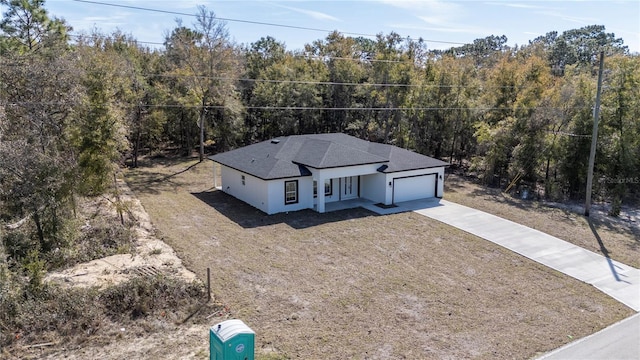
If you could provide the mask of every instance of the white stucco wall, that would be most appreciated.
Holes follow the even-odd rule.
[[[268,204],[268,208],[265,212],[269,214],[273,214],[282,212],[302,210],[302,209],[313,208],[313,181],[311,176],[296,178],[271,180],[267,181]],[[298,180],[298,202],[293,204],[285,204],[285,182]]]
[[[350,176],[354,176],[379,173],[376,171],[382,164],[378,164],[361,165],[349,167],[339,168],[319,169],[309,168],[314,178],[318,177],[327,178],[337,178]]]
[[[391,204],[393,200],[393,186],[395,178],[432,174],[436,174],[436,197],[442,197],[444,189],[444,167],[392,173],[385,174],[377,172],[380,164],[372,164],[346,168],[324,169],[310,169],[312,176],[296,178],[271,180],[267,181],[260,179],[225,166],[221,166],[221,190],[251,205],[268,214],[299,210],[316,207],[317,211],[324,212],[324,205],[320,206],[320,197],[324,198],[324,204],[334,201],[339,201],[340,182],[339,178],[350,176],[360,176],[360,197],[365,198],[378,203]],[[293,204],[285,204],[285,181],[298,180],[298,202]],[[332,196],[324,196],[324,179],[333,179]],[[313,197],[313,180],[318,181],[318,198]],[[242,186],[242,174],[245,178],[245,184]]]
[[[267,183],[263,180],[225,166],[221,166],[221,187],[222,191],[239,199],[255,207],[264,212],[268,212],[268,198]],[[245,184],[242,186],[242,175],[245,175]]]
[[[366,175],[361,177],[360,183],[361,185],[360,189],[360,193],[361,197],[368,199],[377,203],[385,203],[386,199],[386,190],[385,190],[388,186],[386,181],[387,177],[384,173],[376,173],[374,174]]]

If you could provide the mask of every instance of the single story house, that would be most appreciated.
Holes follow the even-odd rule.
[[[386,205],[413,200],[443,196],[443,186],[444,170],[448,163],[391,145],[370,142],[340,133],[286,136],[254,144],[209,157],[214,163],[214,186],[268,214],[307,209],[313,209],[320,213],[325,212],[325,203],[361,198]],[[220,174],[221,184],[216,183],[218,170]]]

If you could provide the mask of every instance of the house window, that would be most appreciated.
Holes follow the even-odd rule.
[[[284,182],[285,186],[285,204],[293,204],[298,202],[298,180],[294,180],[290,181],[286,181]]]
[[[330,179],[325,179],[325,183],[324,185],[325,191],[324,189],[325,195],[326,196],[331,196],[332,194],[332,180]]]
[[[325,196],[331,196],[332,194],[332,180],[330,179],[325,179],[324,186],[324,192]],[[317,183],[315,180],[313,183],[313,191],[314,197],[317,197]]]
[[[245,175],[241,175],[241,181],[242,185],[245,185]]]

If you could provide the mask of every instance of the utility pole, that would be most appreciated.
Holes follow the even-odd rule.
[[[204,129],[205,115],[206,109],[205,104],[206,104],[205,100],[205,96],[203,92],[202,101],[202,105],[199,122],[199,131],[200,129],[199,138],[199,143],[200,141],[199,150],[199,162],[202,162],[204,159]]]
[[[599,66],[598,77],[595,106],[593,111],[594,123],[593,122],[592,140],[590,152],[587,180],[586,198],[584,215],[589,217],[590,213],[592,192],[593,179],[594,165],[596,152],[599,114],[603,72],[604,58],[604,51],[600,51],[600,62]]]

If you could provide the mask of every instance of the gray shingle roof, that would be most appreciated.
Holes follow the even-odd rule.
[[[307,167],[321,169],[369,164],[381,164],[379,171],[385,173],[448,166],[448,163],[387,144],[373,143],[340,133],[301,135],[282,137],[258,143],[209,157],[213,161],[265,180],[294,177],[307,176],[311,175]]]

